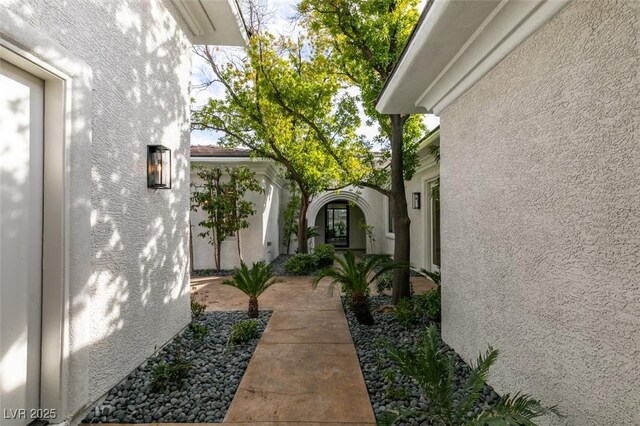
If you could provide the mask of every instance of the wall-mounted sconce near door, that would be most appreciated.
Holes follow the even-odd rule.
[[[147,166],[148,188],[161,189],[171,189],[171,150],[164,146],[160,145],[148,145],[147,162]]]
[[[413,192],[412,197],[412,208],[415,209],[420,209],[421,207],[421,196],[420,198],[421,193],[419,192]]]

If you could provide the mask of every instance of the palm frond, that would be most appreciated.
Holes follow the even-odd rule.
[[[222,284],[233,287],[238,289],[250,297],[259,297],[267,288],[280,281],[273,277],[272,266],[263,261],[260,261],[253,264],[250,270],[247,265],[243,263],[235,271],[232,278],[223,281]]]
[[[476,366],[471,366],[471,372],[465,382],[464,389],[464,393],[466,397],[460,405],[461,409],[458,411],[463,414],[472,409],[472,408],[480,398],[485,384],[488,378],[489,369],[496,361],[500,352],[489,347],[484,356],[480,353],[478,356]]]
[[[563,417],[557,406],[546,407],[542,405],[540,401],[527,394],[516,393],[512,398],[510,394],[503,395],[490,410],[484,411],[471,423],[475,426],[512,426],[516,425],[521,426],[536,426],[532,419],[547,415],[555,415],[559,417]]]
[[[452,424],[455,376],[455,364],[453,358],[443,353],[440,349],[440,339],[438,330],[435,325],[430,325],[426,335],[419,340],[416,350],[394,348],[389,351],[390,358],[398,367],[401,373],[413,378],[423,390],[425,396],[429,401],[429,410],[430,414],[445,424]]]

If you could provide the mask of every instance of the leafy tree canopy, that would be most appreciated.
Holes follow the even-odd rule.
[[[388,158],[392,136],[392,124],[389,116],[378,113],[375,108],[377,98],[382,90],[385,82],[390,76],[419,17],[418,0],[302,0],[298,6],[303,23],[309,31],[310,35],[328,40],[334,52],[334,61],[343,75],[347,76],[351,83],[359,88],[362,107],[368,118],[367,125],[378,125],[378,134],[372,142],[384,147],[385,158]],[[403,126],[403,169],[405,181],[411,179],[419,164],[417,152],[418,142],[427,130],[420,115],[406,116]]]

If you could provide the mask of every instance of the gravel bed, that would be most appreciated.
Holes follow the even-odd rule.
[[[149,423],[164,422],[177,423],[222,422],[258,342],[256,339],[227,348],[227,341],[232,325],[247,318],[246,312],[206,312],[192,322],[208,327],[209,333],[201,339],[194,335],[190,327],[159,351],[157,355],[148,359],[121,382],[109,391],[105,400],[90,411],[82,423]],[[172,385],[166,389],[155,392],[151,389],[151,382],[154,369],[158,364],[172,361],[178,353],[193,366],[180,386]],[[260,311],[258,329],[261,335],[271,315],[270,311]]]
[[[410,378],[397,373],[391,373],[393,364],[386,356],[386,348],[390,346],[397,347],[406,347],[413,346],[417,337],[427,329],[428,319],[424,318],[418,321],[418,325],[408,329],[398,324],[390,312],[372,312],[376,323],[370,327],[359,324],[353,314],[345,305],[345,300],[343,296],[342,300],[351,334],[354,342],[375,415],[379,419],[384,412],[389,410],[425,408],[429,402],[421,395],[420,387]],[[442,347],[457,360],[456,367],[457,382],[460,386],[469,374],[469,368],[456,353],[443,342]],[[499,397],[491,387],[485,384],[482,397],[473,410],[476,415],[483,409],[494,403]],[[384,295],[370,297],[372,311],[378,307],[391,304],[391,297]],[[402,420],[402,425],[429,425],[430,423],[424,418]]]
[[[230,276],[234,274],[234,269],[227,269],[218,271],[214,269],[198,269],[191,272],[191,277],[198,277],[221,276]]]

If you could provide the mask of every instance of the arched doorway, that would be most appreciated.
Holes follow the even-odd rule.
[[[356,194],[349,191],[337,193],[326,193],[311,202],[307,216],[309,225],[316,227],[319,235],[312,240],[312,245],[327,243],[332,244],[338,249],[347,249],[369,253],[373,251],[371,244],[368,240],[365,225],[372,223],[372,211],[368,203]]]

